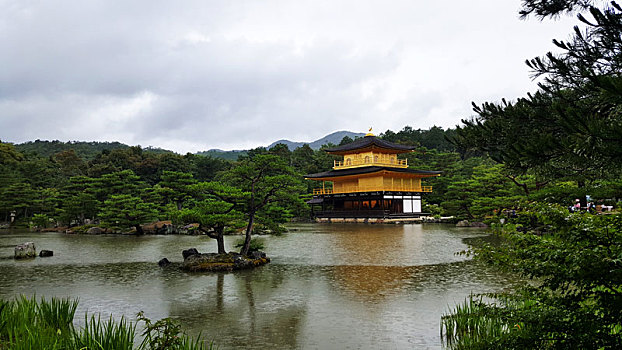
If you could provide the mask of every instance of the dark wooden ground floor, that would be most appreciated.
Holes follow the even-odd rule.
[[[323,195],[315,196],[312,200],[308,201],[312,210],[312,214],[314,218],[414,218],[428,215],[422,211],[421,204],[421,193],[415,192],[368,192],[366,193],[358,193]]]

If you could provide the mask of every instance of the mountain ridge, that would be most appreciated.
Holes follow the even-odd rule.
[[[364,136],[364,133],[356,133],[348,131],[343,130],[341,131],[337,131],[327,135],[317,140],[310,142],[302,142],[292,141],[284,139],[276,141],[267,146],[268,149],[278,144],[285,144],[289,149],[291,151],[306,144],[314,150],[318,150],[324,145],[330,143],[338,145],[345,136],[347,136],[353,139]]]
[[[51,141],[45,140],[37,140],[20,143],[15,145],[20,152],[36,153],[43,157],[49,157],[61,152],[70,150],[74,150],[78,156],[87,160],[92,160],[99,153],[105,150],[126,149],[132,146],[115,141],[111,142],[91,141],[70,141],[66,142],[55,140]],[[313,150],[317,150],[326,144],[331,144],[338,145],[345,136],[347,136],[353,139],[366,135],[343,130],[334,132],[314,141],[308,142],[297,142],[284,139],[276,141],[267,146],[268,149],[278,144],[285,144],[291,152],[307,143]],[[197,152],[194,154],[232,160],[237,160],[238,156],[247,154],[248,150],[232,150],[208,149],[210,150]],[[175,153],[175,152],[155,147],[150,146],[141,149],[147,152],[158,153]]]

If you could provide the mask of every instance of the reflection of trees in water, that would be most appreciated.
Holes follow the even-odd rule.
[[[344,266],[334,266],[332,281],[337,288],[347,294],[366,299],[381,299],[394,292],[401,289],[410,276],[410,268],[406,267],[382,266]]]
[[[168,281],[165,293],[183,293],[183,297],[177,296],[169,303],[169,312],[171,316],[180,320],[184,328],[193,334],[202,333],[205,339],[214,340],[215,344],[225,348],[248,346],[271,346],[281,348],[296,348],[299,334],[302,327],[301,323],[306,314],[306,302],[299,298],[291,298],[285,274],[288,273],[283,268],[266,266],[256,270],[213,274],[189,274],[183,278]],[[299,288],[299,281],[293,281],[298,284],[294,288]]]
[[[429,293],[435,291],[442,292],[449,289],[463,288],[469,290],[483,284],[488,285],[506,285],[516,279],[509,276],[504,277],[497,271],[485,268],[472,261],[431,265],[413,266],[335,266],[332,270],[331,281],[338,291],[352,297],[372,302],[379,302],[386,298],[397,297],[425,291]]]

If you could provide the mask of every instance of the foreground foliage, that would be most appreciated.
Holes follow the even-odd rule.
[[[442,319],[444,340],[450,348],[459,349],[486,348],[515,349],[524,348],[557,349],[579,348],[584,349],[613,349],[622,347],[622,215],[595,215],[576,213],[568,213],[566,209],[549,205],[535,204],[532,209],[520,214],[518,218],[498,230],[503,239],[501,245],[486,245],[475,249],[477,259],[512,273],[516,273],[533,281],[515,292],[496,295],[497,303],[488,303],[472,298]]]
[[[70,349],[93,350],[107,349],[124,350],[138,349],[143,350],[161,350],[165,349],[196,350],[211,349],[212,345],[205,344],[200,336],[195,338],[188,337],[174,320],[167,318],[153,323],[140,312],[138,320],[145,323],[144,342],[134,346],[136,325],[123,318],[117,321],[111,318],[103,322],[99,317],[85,315],[84,326],[79,328],[75,327],[73,323],[78,301],[70,299],[29,299],[22,296],[13,301],[6,301],[0,300],[0,349],[59,350]]]
[[[559,185],[538,198],[560,202],[571,195],[566,185],[570,182],[578,184],[574,194],[582,207],[586,206],[587,196],[600,191],[601,198],[620,198],[616,191],[621,178],[622,150],[622,80],[620,75],[622,58],[622,7],[614,1],[570,0],[523,0],[522,16],[534,15],[541,18],[555,17],[563,13],[576,11],[582,28],[575,27],[572,37],[566,41],[553,40],[560,52],[527,61],[535,77],[542,77],[539,91],[515,102],[487,103],[475,107],[476,118],[463,121],[465,126],[457,129],[453,141],[462,152],[482,152],[503,164],[511,174],[536,176],[540,183],[554,182]],[[495,304],[472,298],[442,318],[442,336],[448,347],[455,349],[622,349],[622,218],[620,214],[595,216],[585,213],[570,213],[565,208],[541,203],[529,205],[514,219],[498,229],[503,241],[501,245],[475,248],[476,259],[530,279],[532,283],[512,293],[494,294]],[[603,184],[588,189],[590,182]]]

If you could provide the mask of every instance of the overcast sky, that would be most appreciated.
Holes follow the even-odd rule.
[[[552,38],[567,39],[576,21],[571,16],[557,21],[519,20],[519,0],[461,0],[305,1],[233,0],[211,1],[60,1],[0,0],[0,140],[19,143],[30,140],[120,141],[127,144],[159,147],[183,153],[212,149],[249,149],[281,139],[312,141],[337,130],[364,132],[371,126],[376,133],[410,127],[426,129],[432,126],[453,127],[472,114],[471,101],[478,103],[519,97],[536,88],[523,61],[553,50]]]

